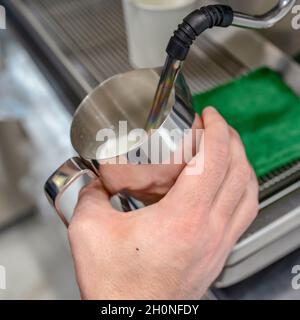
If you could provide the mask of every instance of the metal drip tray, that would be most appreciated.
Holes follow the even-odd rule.
[[[51,68],[58,74],[58,78],[68,85],[79,101],[100,82],[115,74],[130,70],[127,54],[127,47],[121,0],[10,0],[1,1],[6,7],[9,15],[22,34],[30,39],[41,48]],[[221,277],[217,283],[220,287],[230,285],[247,277],[300,246],[300,237],[293,237],[290,243],[284,238],[300,227],[296,222],[300,215],[300,203],[299,196],[300,158],[299,160],[271,173],[260,179],[261,214],[236,246]],[[184,68],[184,72],[193,92],[201,92],[222,84],[251,70],[265,65],[281,73],[284,79],[295,92],[300,96],[300,67],[282,52],[255,32],[232,27],[227,29],[217,28],[201,37],[193,48]],[[271,243],[276,243],[276,253],[271,247]],[[259,258],[252,260],[259,251]],[[279,245],[281,238],[285,245]]]

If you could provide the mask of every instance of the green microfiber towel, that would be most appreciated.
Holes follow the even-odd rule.
[[[233,128],[234,127],[240,134],[246,149],[247,155],[250,162],[253,166],[258,177],[263,176],[295,160],[300,159],[300,99],[285,83],[279,74],[266,67],[263,67],[230,83],[224,85],[207,92],[195,95],[193,99],[194,106],[196,111],[201,114],[204,107],[209,106],[215,106]]]

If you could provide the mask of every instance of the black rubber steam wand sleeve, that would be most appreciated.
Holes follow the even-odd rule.
[[[209,5],[211,6],[206,6],[194,11],[186,17],[184,19],[182,23],[178,27],[174,34],[170,40],[167,48],[167,52],[169,56],[177,60],[184,61],[186,58],[190,48],[197,36],[198,36],[206,30],[212,28],[216,26],[223,27],[227,27],[231,25],[234,17],[234,13],[231,7],[223,5]]]

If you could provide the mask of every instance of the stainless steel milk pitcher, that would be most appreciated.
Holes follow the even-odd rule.
[[[166,179],[174,182],[184,165],[173,163],[165,164],[164,159],[160,159],[154,163],[149,159],[140,155],[145,153],[145,146],[148,140],[156,141],[157,135],[163,143],[165,148],[173,155],[177,152],[184,152],[182,144],[178,143],[174,147],[174,142],[169,142],[169,137],[165,137],[166,132],[176,131],[178,137],[184,137],[188,129],[192,128],[195,116],[192,104],[191,94],[182,74],[178,76],[167,107],[164,117],[154,130],[147,132],[146,140],[140,142],[135,146],[130,146],[125,150],[111,154],[97,155],[97,150],[108,141],[97,141],[96,137],[99,130],[114,127],[117,131],[120,121],[126,121],[130,129],[141,128],[145,127],[155,92],[159,79],[160,71],[153,69],[140,69],[117,75],[105,81],[87,96],[78,108],[74,116],[71,127],[71,142],[79,156],[68,160],[52,174],[45,185],[45,191],[50,203],[54,206],[64,223],[68,226],[68,222],[60,207],[60,198],[64,191],[79,177],[86,174],[93,178],[99,178],[107,190],[113,195],[119,193],[123,195],[123,202],[124,206],[124,197],[129,195],[138,198],[140,191],[148,189],[149,185],[157,184],[157,193],[161,192],[159,181]],[[156,194],[156,187],[152,186],[151,193]],[[135,161],[137,153],[139,162]],[[150,194],[148,203],[152,200]],[[192,147],[186,144],[185,148]]]

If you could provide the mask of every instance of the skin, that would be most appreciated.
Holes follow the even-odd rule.
[[[121,213],[112,208],[109,201],[110,196],[99,181],[93,181],[81,191],[76,209],[69,228],[69,235],[79,288],[83,299],[200,299],[220,273],[228,256],[234,245],[255,218],[258,211],[258,184],[253,171],[247,160],[243,146],[238,135],[225,121],[214,108],[206,108],[203,113],[202,118],[205,131],[205,142],[204,149],[205,159],[203,172],[196,175],[187,175],[187,169],[192,166],[199,154],[185,167],[167,194],[158,202],[142,209],[127,214]]]

